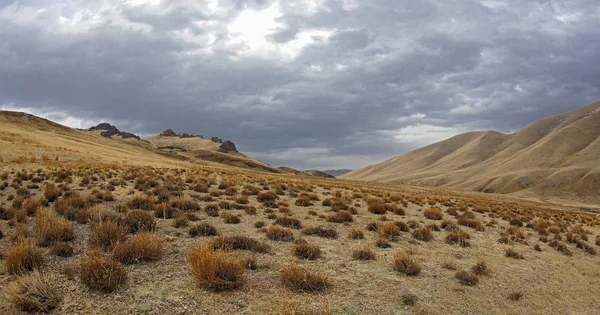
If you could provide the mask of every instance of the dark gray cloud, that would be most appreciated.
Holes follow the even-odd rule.
[[[510,133],[542,117],[574,109],[600,98],[600,25],[598,0],[563,1],[467,0],[396,1],[320,0],[304,1],[178,0],[130,1],[0,1],[0,107],[23,109],[79,127],[106,120],[117,123],[122,130],[150,135],[171,127],[178,131],[232,139],[240,149],[272,164],[302,168],[358,168],[465,131],[491,129]]]

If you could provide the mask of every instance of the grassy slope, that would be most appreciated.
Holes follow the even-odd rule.
[[[452,138],[402,155],[381,163],[357,170],[340,177],[347,179],[403,183],[505,193],[514,193],[525,196],[550,196],[584,200],[590,202],[598,202],[599,198],[600,164],[598,163],[600,156],[600,102],[595,102],[574,111],[542,119],[533,123],[513,134],[507,135],[492,131],[465,133]]]

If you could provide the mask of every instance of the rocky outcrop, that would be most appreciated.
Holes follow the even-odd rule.
[[[168,129],[160,133],[160,136],[170,137],[187,138],[194,138],[192,137],[204,138],[200,135],[192,135],[187,133],[179,134],[175,132],[171,129]]]
[[[217,137],[213,137],[215,136],[211,137],[211,141],[215,142],[216,143],[223,143],[223,140]]]
[[[226,153],[231,152],[238,152],[234,143],[228,140],[221,144],[219,151],[222,152]]]
[[[119,129],[112,125],[108,123],[101,123],[96,126],[89,128],[88,131],[94,131],[99,130],[103,131],[100,134],[101,136],[109,138],[116,135],[122,137],[123,139],[134,138],[138,140],[142,139],[138,136],[134,134],[126,132],[121,132]]]

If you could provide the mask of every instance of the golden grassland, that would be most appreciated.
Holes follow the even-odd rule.
[[[172,159],[126,143],[68,131],[43,131],[37,126],[0,127],[0,295],[0,313],[41,312],[95,314],[118,313],[147,314],[421,314],[455,313],[464,314],[596,314],[600,303],[594,296],[600,286],[600,233],[598,212],[498,195],[267,173],[211,164],[199,165]]]

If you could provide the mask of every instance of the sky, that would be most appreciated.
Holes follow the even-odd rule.
[[[106,120],[124,131],[148,136],[166,129],[232,140],[239,150],[272,165],[308,169],[360,168],[467,131],[492,129],[511,134],[537,119],[575,109],[600,98],[600,6],[597,0],[366,0],[146,0],[0,0],[0,109],[26,111],[72,127],[86,128]]]

